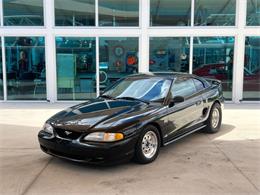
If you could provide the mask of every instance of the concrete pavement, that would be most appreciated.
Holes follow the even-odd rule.
[[[43,153],[39,148],[37,137],[38,131],[48,117],[60,110],[73,104],[59,103],[55,104],[39,103],[0,103],[0,194],[97,194],[213,194],[260,194],[260,104],[235,105],[227,103],[223,115],[223,125],[220,132],[212,135],[196,133],[166,147],[162,148],[157,160],[149,165],[139,165],[131,162],[111,167],[103,167],[83,165],[54,158]]]

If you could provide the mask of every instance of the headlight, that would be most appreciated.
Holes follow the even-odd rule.
[[[122,133],[113,133],[97,132],[93,132],[95,133],[91,133],[83,138],[84,140],[89,141],[106,142],[112,142],[116,141],[121,140],[125,137],[124,136]]]
[[[43,127],[43,130],[48,133],[52,135],[53,133],[53,128],[49,123],[45,123]]]

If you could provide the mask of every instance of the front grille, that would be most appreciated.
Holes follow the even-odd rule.
[[[55,128],[55,131],[59,137],[67,139],[72,139],[70,140],[78,139],[81,135],[83,133],[77,132],[76,132],[68,130],[61,129]]]

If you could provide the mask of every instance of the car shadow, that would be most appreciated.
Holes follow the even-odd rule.
[[[160,155],[162,156],[163,155],[169,151],[174,151],[174,148],[189,147],[193,147],[194,145],[198,146],[199,144],[203,144],[209,140],[215,139],[229,133],[236,128],[235,127],[235,126],[228,124],[222,124],[220,129],[217,133],[213,134],[209,134],[202,131],[198,131],[189,135],[186,136],[164,147],[161,147]]]

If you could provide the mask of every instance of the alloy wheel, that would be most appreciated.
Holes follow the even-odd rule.
[[[214,129],[218,126],[220,118],[220,114],[218,109],[216,108],[215,107],[212,113],[212,115],[211,124]]]
[[[152,131],[147,131],[142,140],[142,152],[145,157],[150,159],[151,158],[155,155],[158,148],[158,139],[156,133]]]

